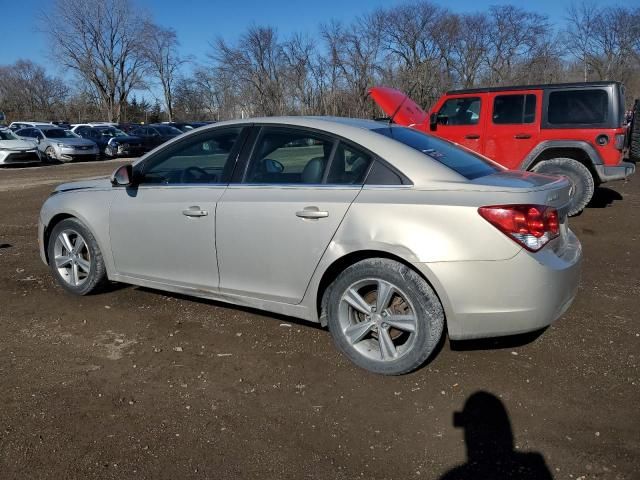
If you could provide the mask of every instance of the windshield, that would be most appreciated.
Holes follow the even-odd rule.
[[[495,173],[500,171],[500,167],[493,163],[473,153],[463,149],[448,141],[429,135],[425,134],[413,129],[399,126],[390,126],[385,128],[375,129],[373,131],[402,143],[428,156],[434,160],[444,165],[470,180]]]
[[[5,130],[0,130],[0,140],[18,140],[18,138],[14,133],[7,129]]]
[[[42,130],[42,132],[46,138],[78,138],[78,136],[69,131],[68,131],[61,129],[45,129],[47,130]]]

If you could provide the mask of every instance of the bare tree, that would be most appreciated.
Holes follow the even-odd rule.
[[[338,113],[343,115],[354,116],[372,115],[373,111],[372,107],[366,96],[369,87],[373,86],[381,67],[380,59],[382,43],[381,38],[381,17],[374,15],[359,17],[348,27],[335,21],[321,27],[321,34],[325,41],[330,55],[331,67],[334,75],[338,74],[345,90],[339,97],[343,97],[338,104],[343,107]]]
[[[219,37],[215,42],[210,57],[216,64],[218,72],[224,77],[233,81],[236,85],[236,94],[249,114],[255,113],[261,115],[276,115],[281,114],[286,110],[285,106],[284,85],[285,77],[284,73],[285,59],[282,45],[278,40],[278,36],[275,28],[251,26],[240,38],[235,47]]]
[[[0,66],[0,109],[13,118],[47,118],[53,120],[65,116],[65,103],[69,90],[62,80],[48,75],[43,67],[27,60],[19,60],[15,64],[4,67]]]
[[[141,85],[144,63],[141,47],[146,19],[134,6],[131,0],[54,0],[53,8],[43,14],[42,24],[54,45],[57,58],[64,66],[74,71],[95,90],[107,119],[111,121],[119,119],[121,107],[125,104],[130,92]]]
[[[144,42],[141,49],[143,56],[147,63],[149,69],[149,73],[154,77],[161,86],[164,99],[165,110],[169,121],[173,121],[174,116],[173,105],[174,90],[176,82],[180,69],[188,60],[180,56],[178,49],[179,44],[175,30],[170,28],[166,28],[147,22],[145,26]]]

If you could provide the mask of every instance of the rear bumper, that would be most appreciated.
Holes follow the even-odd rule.
[[[635,173],[635,164],[628,162],[622,162],[618,165],[613,166],[601,165],[595,165],[595,168],[601,183],[618,180],[624,180]]]
[[[579,282],[582,251],[578,238],[569,230],[567,240],[560,255],[548,246],[540,252],[533,254],[523,250],[510,259],[501,261],[474,261],[415,264],[426,276],[437,280],[433,282],[438,292],[446,312],[449,337],[454,340],[492,337],[510,335],[534,331],[550,325],[568,309],[576,295]]]

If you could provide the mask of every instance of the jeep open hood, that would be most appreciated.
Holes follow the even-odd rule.
[[[427,122],[428,114],[404,93],[398,90],[386,87],[374,87],[369,90],[369,94],[373,99],[389,117],[393,117],[393,122],[399,125],[406,126],[411,126]]]

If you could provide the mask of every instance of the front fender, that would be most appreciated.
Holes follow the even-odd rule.
[[[57,193],[49,197],[45,202],[40,213],[39,241],[42,245],[43,254],[46,252],[46,236],[53,226],[52,220],[62,215],[74,217],[81,221],[93,234],[96,239],[104,260],[108,276],[115,272],[115,268],[109,240],[109,213],[112,196],[110,191],[83,190],[73,191]]]

